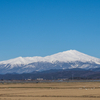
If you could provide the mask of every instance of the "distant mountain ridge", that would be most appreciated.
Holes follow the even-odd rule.
[[[80,52],[75,50],[67,50],[69,51],[59,52],[59,53],[44,57],[37,56],[33,57],[20,57],[4,61],[1,61],[0,64],[0,74],[13,73],[29,73],[33,71],[43,71],[53,69],[66,69],[79,68],[86,69],[95,68],[99,68],[100,66],[100,59],[98,58],[93,57]]]
[[[36,79],[38,78],[42,78],[45,80],[43,81],[48,80],[54,80],[52,81],[60,79],[62,80],[66,80],[67,78],[67,81],[71,79],[72,80],[76,79],[79,80],[81,79],[84,80],[90,79],[88,80],[94,79],[98,79],[96,80],[100,79],[100,68],[98,69],[94,68],[96,69],[87,69],[89,70],[77,68],[72,68],[74,69],[64,69],[66,70],[60,69],[53,69],[40,72],[35,71],[31,73],[21,73],[23,74],[11,73],[9,75],[9,73],[2,75],[0,73],[0,80],[29,80],[27,79],[38,80]],[[39,81],[35,81],[37,82]]]

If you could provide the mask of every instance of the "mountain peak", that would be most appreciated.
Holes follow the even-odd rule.
[[[62,53],[82,53],[76,50],[66,50],[68,51],[59,52]]]
[[[65,51],[54,54],[49,56],[43,57],[38,56],[32,57],[19,57],[12,59],[4,61],[1,61],[0,64],[0,73],[14,73],[12,72],[21,73],[26,73],[26,72],[28,73],[34,71],[40,71],[52,69],[63,69],[78,68],[84,68],[82,69],[87,68],[87,69],[90,68],[99,68],[100,66],[100,59],[87,55],[76,50],[67,50],[69,51]]]
[[[87,55],[76,50],[67,50],[69,51],[65,51],[54,54],[49,56],[43,57],[36,56],[34,57],[21,57],[21,56],[17,58],[12,59],[4,61],[1,61],[0,64],[12,64],[10,65],[17,64],[27,64],[37,62],[50,62],[50,63],[58,61],[61,62],[71,62],[75,61],[88,62],[94,62],[98,64],[100,64],[100,59]]]

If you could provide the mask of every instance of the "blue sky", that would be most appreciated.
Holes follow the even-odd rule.
[[[20,56],[24,57],[31,56],[45,56],[64,51],[72,49],[74,49],[89,55],[100,58],[100,0],[0,0],[0,61],[18,57]]]

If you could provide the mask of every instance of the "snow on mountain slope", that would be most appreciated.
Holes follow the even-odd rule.
[[[62,52],[55,54],[54,54],[50,56],[42,57],[38,56],[32,57],[20,57],[8,60],[4,61],[1,61],[0,64],[9,64],[14,65],[17,64],[15,65],[23,64],[27,64],[35,62],[48,62],[53,63],[57,61],[62,62],[71,62],[75,61],[88,62],[93,62],[97,64],[100,64],[100,59],[90,56],[75,50],[69,50],[67,51]]]

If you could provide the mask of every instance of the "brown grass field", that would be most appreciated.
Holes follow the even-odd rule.
[[[7,84],[9,83],[0,84],[0,100],[100,100],[100,82],[62,82],[60,83],[23,83],[25,84],[21,83],[15,83],[17,84],[11,83]]]

